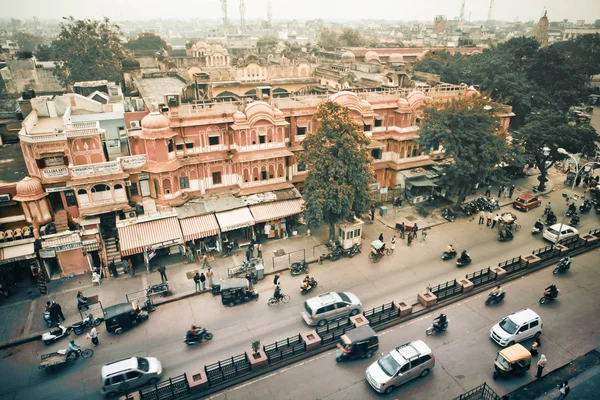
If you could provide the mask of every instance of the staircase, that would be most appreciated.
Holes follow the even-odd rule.
[[[60,210],[55,213],[54,220],[55,225],[57,233],[66,231],[69,229],[68,225],[68,221],[67,212],[64,210]]]
[[[121,266],[121,256],[119,251],[117,248],[116,242],[114,237],[108,237],[104,239],[106,250],[108,263],[110,264],[114,258],[115,265],[117,269],[120,273],[123,273],[123,270]]]

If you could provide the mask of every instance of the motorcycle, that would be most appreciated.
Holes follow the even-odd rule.
[[[434,323],[428,328],[427,328],[426,332],[427,336],[429,336],[433,334],[435,331],[435,333],[439,333],[443,332],[447,329],[449,321],[450,320],[446,320],[446,322],[442,325],[441,326]]]
[[[499,231],[498,236],[498,240],[502,242],[503,241],[509,241],[513,239],[514,238],[514,234],[512,233],[510,229],[503,229]]]
[[[579,225],[580,219],[579,215],[576,212],[572,217],[570,223],[570,225],[574,227],[575,226]]]
[[[47,327],[50,328],[53,326],[53,325],[51,317],[50,311],[45,311],[43,315],[43,317]]]
[[[546,225],[552,225],[556,224],[557,220],[557,218],[555,214],[553,213],[551,213],[547,215],[546,221]]]
[[[317,287],[318,283],[314,278],[310,278],[310,280],[306,288],[303,283],[300,286],[301,294],[305,294],[312,290],[312,289]]]
[[[49,332],[44,333],[41,338],[43,342],[47,345],[51,344],[55,341],[63,337],[69,336],[71,331],[71,327],[66,328],[62,325],[58,325],[55,329]]]
[[[195,335],[191,335],[188,331],[188,336],[187,334],[184,338],[184,343],[188,345],[189,346],[200,343],[204,340],[205,341],[211,340],[213,338],[213,334],[208,332],[205,328],[201,328],[197,334]]]
[[[161,282],[163,283],[152,285],[150,285],[147,290],[147,295],[159,294],[163,294],[169,291],[168,282]]]
[[[456,257],[457,253],[458,252],[454,251],[449,252],[445,251],[442,256],[442,260],[445,260],[443,261],[449,260],[455,257]]]
[[[579,209],[580,213],[586,213],[590,211],[592,207],[592,203],[590,200],[586,200],[580,205]]]
[[[303,259],[298,262],[292,263],[290,267],[290,271],[292,276],[296,276],[304,273],[308,273],[309,272],[309,268],[307,263],[305,259]]]
[[[455,220],[456,216],[449,208],[445,208],[442,212],[442,217],[446,219],[447,221],[452,222]]]
[[[319,264],[323,264],[323,261],[329,259],[332,261],[336,261],[340,259],[341,258],[343,254],[343,250],[340,248],[338,248],[325,255],[320,255],[318,262]]]
[[[576,212],[576,206],[572,203],[569,207],[565,215],[567,216],[565,217],[570,217],[574,215]]]
[[[537,220],[533,228],[532,229],[532,234],[534,234],[534,235],[542,232],[544,228],[544,224],[542,222],[538,221]]]
[[[361,250],[360,245],[356,244],[354,244],[351,248],[344,250],[343,251],[343,255],[346,257],[352,258],[353,257],[357,254],[361,252]]]
[[[558,296],[559,292],[558,288],[557,291],[555,295],[553,296],[551,296],[549,291],[547,289],[544,293],[544,295],[541,299],[540,297],[539,303],[542,304],[548,303],[554,301]]]
[[[461,254],[461,257],[457,259],[456,266],[458,267],[462,267],[467,265],[471,263],[472,260],[470,256],[468,254],[465,259]]]
[[[551,213],[553,213],[551,208],[550,204],[547,204],[543,212],[542,216],[545,216]]]
[[[93,324],[95,326],[99,326],[102,322],[103,321],[99,318],[94,318],[92,314],[90,312],[83,320],[72,325],[71,327],[76,335],[80,335],[88,328]]]
[[[340,243],[336,240],[330,240],[326,245],[326,247],[329,249],[327,250],[333,251],[340,247]]]
[[[558,263],[557,267],[553,270],[553,274],[563,273],[564,272],[570,269],[570,267],[572,263],[572,258],[566,257],[562,259]]]
[[[486,306],[491,304],[492,303],[497,303],[501,302],[504,298],[505,296],[505,292],[503,292],[498,295],[497,294],[492,292],[492,293],[489,294],[487,300],[486,298],[485,304]]]

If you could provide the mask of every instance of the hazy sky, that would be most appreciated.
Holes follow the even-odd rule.
[[[14,18],[60,18],[66,15],[72,15],[78,18],[99,18],[103,16],[118,20],[130,19],[171,18],[185,19],[189,18],[212,19],[221,17],[220,0],[19,0],[0,0],[0,8],[3,17]],[[459,15],[462,0],[272,0],[273,19],[312,19],[319,18],[332,20],[365,18],[399,20],[432,20],[435,15],[445,15],[449,20]],[[523,21],[539,19],[546,7],[550,21],[555,21],[564,19],[593,21],[600,18],[600,0],[495,0],[493,18],[508,21],[518,20]],[[465,17],[471,16],[471,20],[486,20],[490,0],[466,0]],[[267,0],[245,0],[247,19],[266,19],[267,11]],[[239,20],[239,0],[228,0],[229,19]]]

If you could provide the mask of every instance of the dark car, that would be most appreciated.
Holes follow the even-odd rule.
[[[513,207],[522,211],[528,211],[533,208],[539,207],[541,205],[541,201],[539,197],[528,194],[523,194],[516,199],[513,203]]]

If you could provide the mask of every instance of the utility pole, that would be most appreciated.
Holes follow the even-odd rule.
[[[490,21],[492,18],[492,14],[493,10],[494,0],[490,0],[490,4],[487,19],[487,21]]]
[[[221,0],[221,6],[222,12],[223,24],[226,28],[227,27],[229,23],[228,19],[227,0]]]
[[[244,33],[246,29],[245,12],[245,4],[244,0],[240,0],[239,9],[240,7],[240,29],[242,34]]]
[[[466,0],[462,0],[462,4],[460,12],[460,21],[462,22],[464,21],[464,17],[465,7]]]

